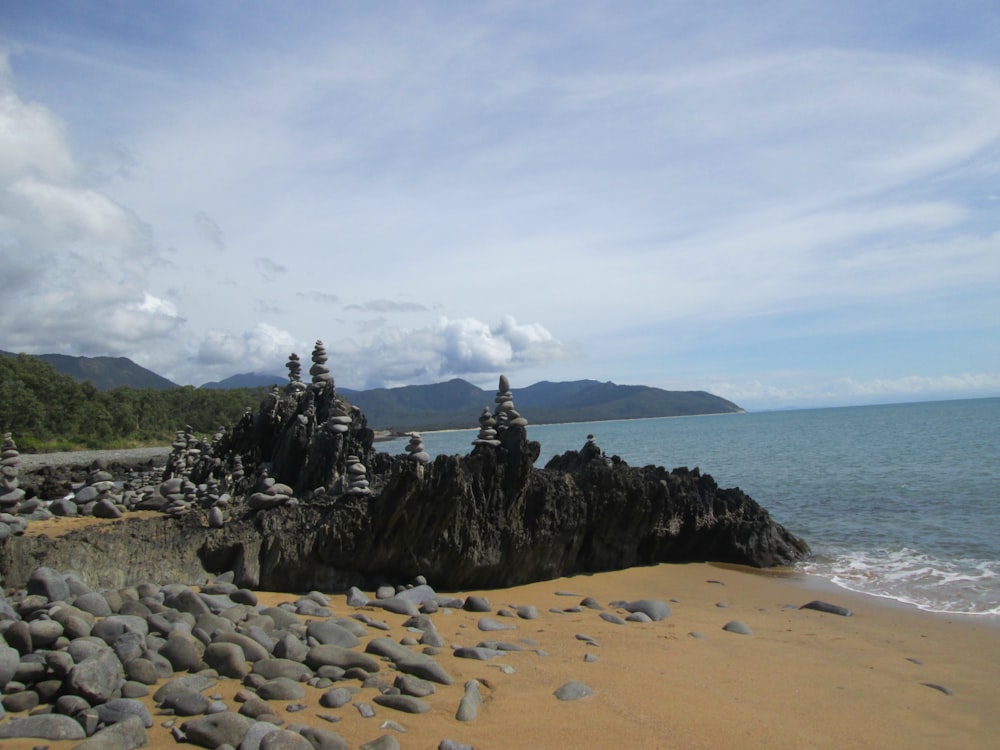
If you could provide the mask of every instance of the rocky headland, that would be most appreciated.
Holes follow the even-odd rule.
[[[142,581],[198,580],[231,570],[240,586],[278,590],[337,590],[425,576],[443,589],[501,587],[567,575],[662,562],[711,560],[763,567],[792,563],[808,554],[808,546],[771,519],[767,511],[740,490],[720,488],[709,475],[683,468],[632,467],[616,456],[607,457],[592,440],[536,469],[540,446],[528,437],[527,419],[515,409],[509,382],[501,375],[494,406],[479,417],[480,432],[467,455],[429,457],[416,436],[402,456],[379,453],[364,415],[337,394],[321,341],[316,344],[308,383],[302,382],[302,364],[294,354],[289,361],[289,385],[266,396],[259,409],[205,440],[181,430],[163,469],[152,465],[123,485],[105,465],[70,473],[71,486],[59,485],[59,474],[44,470],[35,498],[17,497],[28,513],[7,512],[8,532],[0,547],[0,570],[7,586],[22,587],[37,564],[76,571],[94,586],[127,586]],[[124,523],[83,528],[49,539],[20,533],[25,518],[86,514],[127,519]],[[156,517],[129,518],[133,510],[156,511]]]

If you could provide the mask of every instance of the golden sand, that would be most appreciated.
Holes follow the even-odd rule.
[[[403,748],[432,750],[445,737],[484,750],[595,747],[670,748],[837,748],[991,748],[1000,746],[1000,628],[996,621],[929,614],[843,591],[791,573],[765,573],[737,567],[695,564],[657,566],[561,579],[501,590],[460,593],[486,595],[500,622],[516,624],[516,630],[487,634],[476,629],[480,614],[454,610],[432,615],[447,645],[435,659],[455,680],[424,700],[433,707],[429,714],[411,715],[372,704],[376,689],[363,689],[354,700],[372,705],[377,716],[365,720],[352,705],[326,710],[317,703],[323,690],[306,687],[305,711],[286,712],[287,701],[275,703],[286,724],[308,724],[337,732],[354,747],[392,733]],[[646,598],[669,600],[673,615],[659,622],[616,624],[604,621],[594,609],[559,615],[549,610],[571,608],[587,595],[601,603]],[[452,645],[473,646],[483,639],[520,643],[523,638],[538,644],[487,662],[456,658],[449,652]],[[466,680],[479,679],[485,699],[474,722],[454,719]],[[149,735],[151,748],[177,747],[149,697],[145,698],[155,717]],[[560,702],[552,693],[571,679],[587,684],[595,695],[572,702]],[[392,626],[388,633],[372,630],[372,636],[404,637],[403,617],[368,607],[367,614]],[[816,598],[852,608],[854,616],[844,617],[797,608]],[[0,748],[71,747],[76,743],[38,740],[0,740]],[[497,609],[531,604],[539,609],[538,619],[498,618]],[[218,694],[236,711],[237,681],[223,681],[206,695]],[[752,635],[738,635],[721,630],[732,619],[750,626]],[[262,605],[295,600],[291,594],[259,593]],[[331,597],[336,615],[352,614],[341,595]],[[380,727],[388,719],[400,724],[407,732]],[[327,723],[320,714],[341,716],[337,723]],[[593,638],[597,646],[575,638],[578,633]],[[381,675],[390,682],[394,675],[387,666]],[[951,696],[926,684],[947,687]]]

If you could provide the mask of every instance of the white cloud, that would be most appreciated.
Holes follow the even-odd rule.
[[[539,324],[518,324],[512,316],[504,316],[500,324],[493,326],[474,318],[450,319],[442,317],[431,325],[421,328],[381,327],[366,341],[342,340],[328,345],[333,371],[338,381],[356,387],[394,386],[412,382],[430,382],[456,377],[477,378],[554,362],[567,356],[568,349]]]
[[[173,305],[151,293],[149,271],[158,254],[135,216],[105,194],[85,185],[67,143],[63,125],[45,106],[24,103],[13,90],[10,76],[0,78],[0,178],[0,239],[5,269],[5,304],[0,307],[0,324],[7,348],[36,353],[52,351],[75,354],[129,354],[153,341],[170,338],[184,322]]]

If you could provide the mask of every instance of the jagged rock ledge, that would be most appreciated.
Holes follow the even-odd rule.
[[[171,501],[172,514],[143,520],[127,517],[113,525],[86,527],[52,539],[31,535],[13,536],[0,543],[0,569],[6,587],[22,587],[37,566],[77,571],[90,585],[119,588],[143,581],[194,583],[231,569],[241,587],[279,591],[343,590],[352,585],[370,589],[380,582],[408,580],[420,573],[441,590],[504,587],[568,575],[663,562],[714,561],[766,567],[791,563],[808,555],[808,545],[772,520],[767,511],[739,489],[720,489],[710,476],[696,470],[630,466],[617,457],[606,457],[593,442],[552,459],[543,470],[532,467],[541,447],[527,438],[526,420],[515,412],[506,378],[501,377],[496,438],[480,442],[466,456],[439,456],[430,463],[376,452],[364,416],[336,394],[331,377],[303,385],[292,368],[290,387],[267,398],[256,415],[249,415],[208,444],[176,451],[162,477],[215,488],[210,501]]]

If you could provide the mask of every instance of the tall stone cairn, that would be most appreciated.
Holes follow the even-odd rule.
[[[293,352],[289,356],[286,366],[288,370],[289,384],[287,387],[288,392],[299,391],[305,391],[305,386],[301,381],[302,370],[301,363],[298,355]]]
[[[347,458],[347,465],[346,470],[348,482],[347,495],[367,495],[371,492],[367,475],[367,469],[357,456],[349,455]]]
[[[312,355],[312,365],[309,371],[314,385],[324,385],[328,383],[333,386],[334,382],[329,368],[326,364],[328,358],[323,341],[317,339]]]
[[[490,411],[489,406],[485,406],[478,420],[480,427],[478,435],[472,442],[473,445],[485,445],[495,447],[501,445],[500,441],[497,436],[497,432],[495,428],[497,423]]]
[[[19,486],[18,474],[19,454],[11,433],[4,433],[2,448],[0,454],[0,510],[11,512],[23,499],[26,493]]]
[[[529,423],[515,409],[508,379],[502,374],[499,378],[499,385],[495,400],[496,406],[494,416],[498,430],[504,430],[511,426],[525,426]]]

